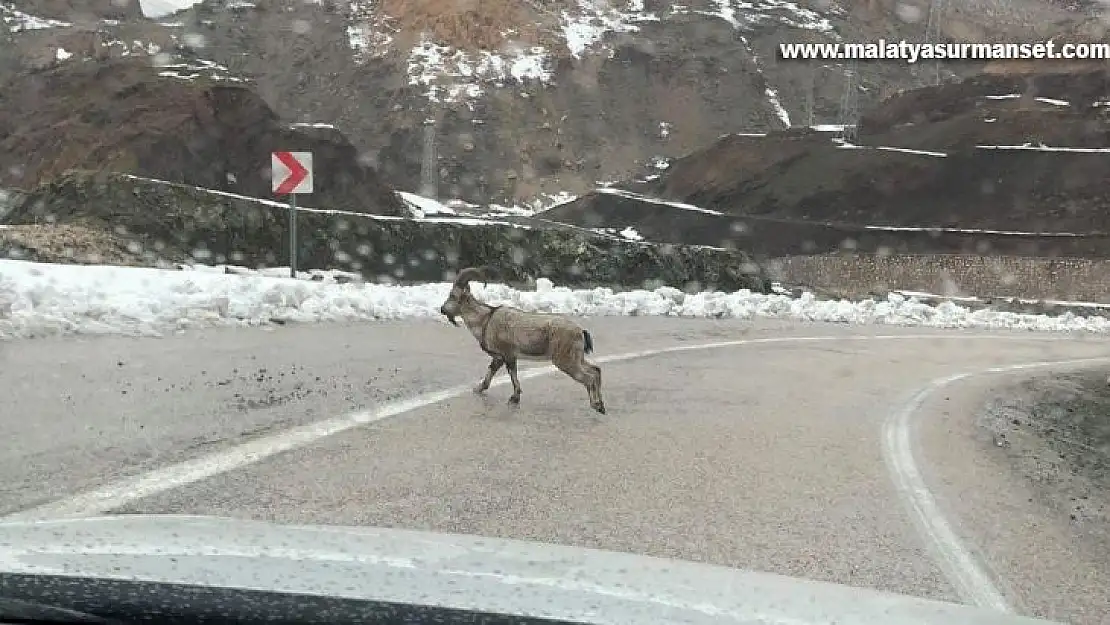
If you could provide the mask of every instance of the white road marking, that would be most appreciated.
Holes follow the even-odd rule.
[[[975,557],[956,535],[937,503],[919,470],[913,454],[912,443],[913,416],[933,393],[953,383],[975,376],[1057,366],[1066,366],[1107,362],[1110,358],[1103,357],[1057,361],[1044,361],[1003,366],[955,374],[935,379],[919,391],[899,410],[888,416],[883,425],[882,448],[883,454],[898,491],[909,507],[915,524],[929,543],[938,564],[965,600],[977,606],[1008,613],[1014,611],[1004,595],[997,587],[988,573],[980,566]]]
[[[137,500],[174,489],[241,468],[279,454],[361,426],[420,409],[470,393],[474,385],[466,384],[386,404],[378,408],[325,420],[269,435],[194,459],[162,467],[97,489],[1,517],[0,522],[89,517],[103,514]],[[950,383],[975,375],[1015,371],[1022,369],[1108,361],[1109,357],[1064,361],[1017,364],[952,375],[935,380],[915,395],[900,411],[888,417],[883,426],[883,453],[898,490],[911,509],[916,524],[930,544],[942,569],[958,589],[974,604],[1002,611],[1011,611],[1006,600],[951,528],[921,476],[912,453],[910,424],[912,415],[932,392]],[[900,335],[773,337],[674,346],[592,358],[598,364],[618,362],[674,353],[750,345],[819,342],[892,340],[990,340],[1059,341],[1068,339],[1056,336],[945,334]],[[520,371],[518,377],[523,380],[559,372],[554,366],[541,366]],[[510,383],[506,375],[492,382],[491,387]]]

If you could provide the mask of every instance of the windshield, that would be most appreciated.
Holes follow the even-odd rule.
[[[535,541],[679,559],[849,585],[1083,625],[1102,625],[1110,612],[1110,295],[1108,4],[1082,0],[635,0],[93,0],[0,0],[0,475],[0,517],[23,521],[128,514],[187,514],[310,525],[387,527]]]

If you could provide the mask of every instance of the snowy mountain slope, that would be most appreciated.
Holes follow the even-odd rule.
[[[454,4],[393,0],[358,0],[327,5],[260,3],[253,15],[213,11],[208,53],[227,62],[235,49],[262,47],[265,54],[245,60],[245,71],[257,76],[265,95],[286,115],[333,120],[345,128],[394,185],[411,190],[419,189],[427,119],[434,121],[439,194],[474,201],[516,202],[543,192],[581,192],[605,180],[626,178],[657,157],[676,157],[700,148],[726,132],[769,130],[800,124],[837,122],[845,68],[837,65],[778,61],[777,44],[792,41],[867,41],[882,36],[922,40],[925,11],[907,11],[905,2],[808,2],[804,0],[637,0],[605,3],[594,0],[529,1],[481,0]],[[987,0],[974,0],[952,11],[950,37],[989,35],[1012,40],[1023,24],[1040,24],[1065,15],[1042,2],[1014,2],[1009,8]],[[929,73],[898,63],[872,63],[861,66],[861,107],[900,89],[920,85]],[[280,48],[262,35],[292,22],[293,43]],[[314,69],[283,72],[273,68],[282,65]],[[336,45],[337,38],[348,45],[344,59]],[[813,84],[812,108],[807,106],[808,85]],[[1000,13],[1015,15],[1009,23],[998,17]]]
[[[172,16],[141,23],[160,48],[182,44],[233,72],[254,77],[261,94],[283,117],[300,122],[337,124],[394,186],[413,191],[420,189],[422,162],[433,162],[439,197],[513,205],[542,194],[586,191],[602,181],[625,179],[659,157],[675,158],[707,145],[724,133],[837,122],[845,69],[837,64],[777,60],[777,44],[796,41],[867,41],[880,37],[922,40],[927,2],[819,0],[546,0],[472,0],[450,3],[433,0],[208,0]],[[946,16],[945,34],[953,38],[1022,39],[1072,14],[1044,0],[971,0],[953,7]],[[860,99],[863,107],[892,92],[921,84],[930,73],[898,62],[861,64]],[[435,130],[435,154],[425,151],[429,123]],[[58,63],[56,46],[39,56]],[[24,11],[36,0],[20,0]],[[120,41],[147,41],[133,35]]]

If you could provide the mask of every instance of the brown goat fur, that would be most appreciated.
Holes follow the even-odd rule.
[[[606,411],[601,393],[601,369],[584,358],[593,350],[592,338],[589,332],[573,321],[561,315],[527,312],[508,306],[490,306],[474,297],[469,286],[470,280],[483,280],[483,273],[476,268],[464,268],[458,275],[446,300],[439,310],[454,325],[458,325],[456,318],[460,317],[480,346],[491,358],[487,373],[475,389],[479,395],[487,390],[495,374],[504,366],[507,370],[513,386],[513,393],[509,400],[509,405],[519,405],[521,389],[517,373],[518,359],[549,361],[567,375],[587,388],[591,407],[603,415]]]

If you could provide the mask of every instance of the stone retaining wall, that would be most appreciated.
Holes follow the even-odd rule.
[[[949,296],[968,295],[987,297],[1012,297],[1110,303],[1110,261],[1093,259],[1000,257],[965,255],[834,255],[786,257],[769,262],[768,272],[773,278],[787,284],[799,284],[832,291],[847,297],[859,297],[894,289],[914,290]]]
[[[707,289],[765,291],[770,287],[749,255],[742,251],[690,246],[650,244],[603,236],[588,231],[526,227],[494,222],[483,224],[429,222],[378,215],[305,210],[298,214],[298,269],[339,269],[359,273],[371,281],[434,282],[450,279],[463,266],[492,265],[497,280],[523,284],[545,276],[560,285],[587,288],[598,286],[638,288],[665,285],[692,291]],[[288,212],[281,204],[181,185],[114,174],[69,173],[30,193],[10,215],[13,224],[68,224],[108,230],[150,248],[179,250],[204,263],[229,263],[253,268],[288,264]]]

